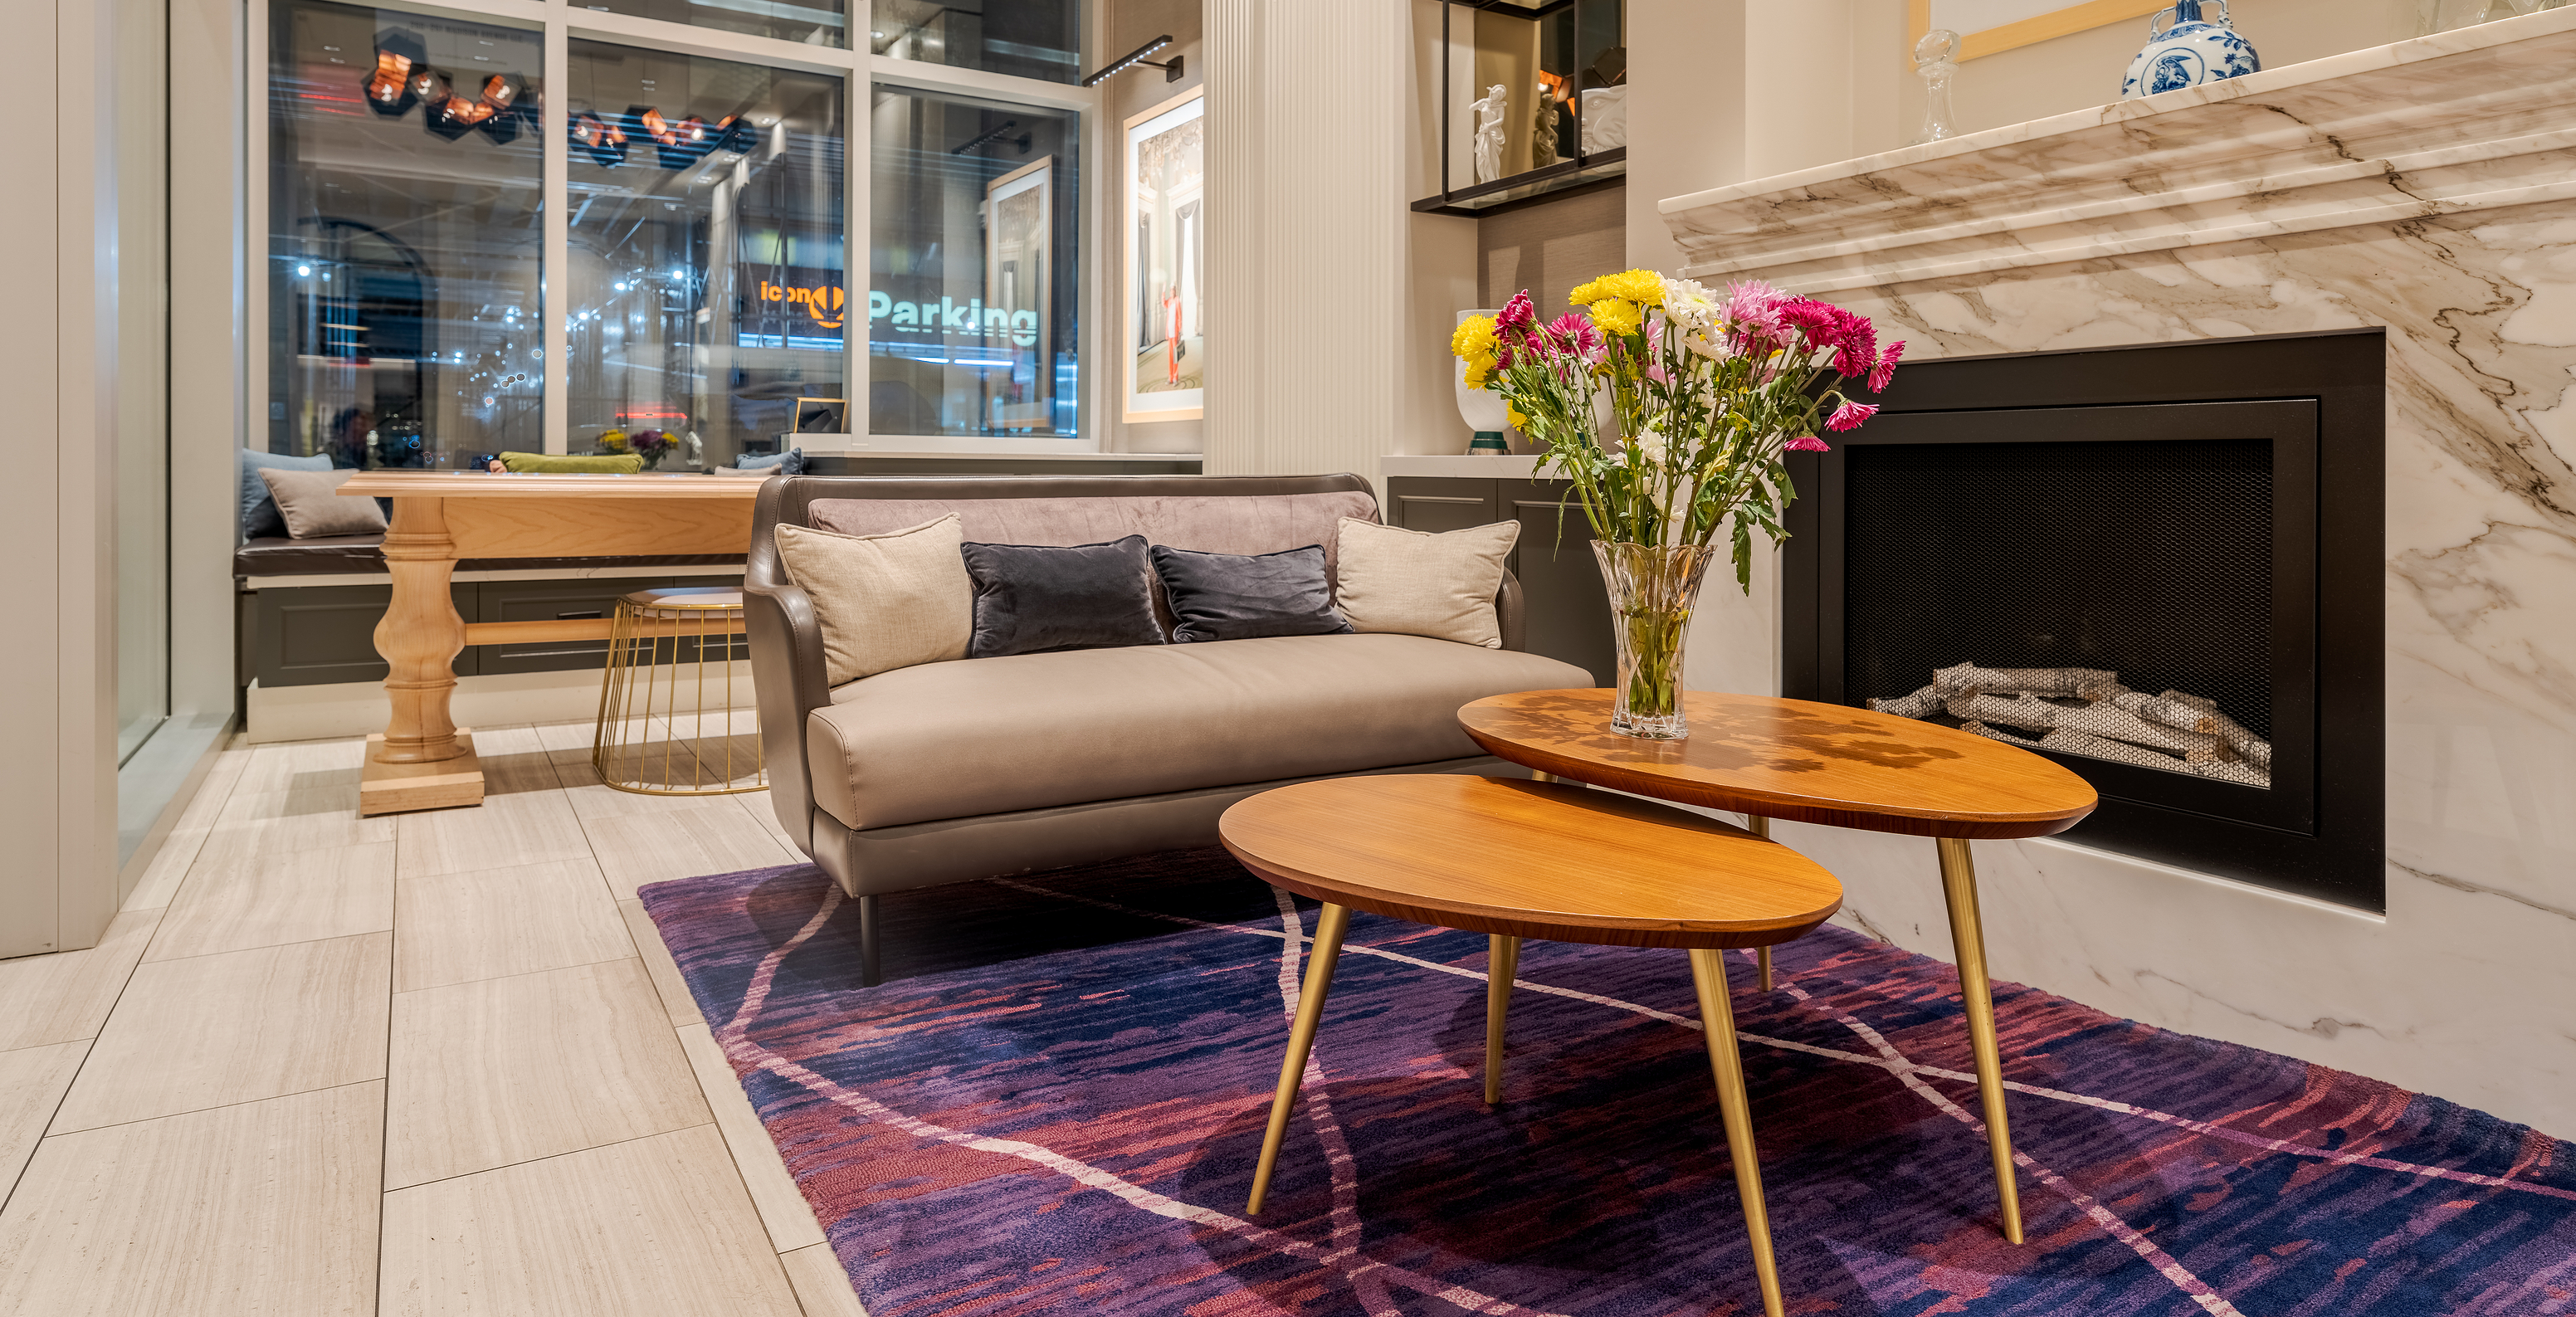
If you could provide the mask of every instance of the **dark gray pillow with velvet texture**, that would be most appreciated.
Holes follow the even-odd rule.
[[[1332,605],[1322,546],[1314,545],[1261,555],[1238,555],[1155,546],[1151,550],[1153,565],[1164,587],[1175,622],[1172,639],[1176,643],[1283,636],[1350,633],[1354,628]]]
[[[967,542],[960,548],[974,587],[973,622],[967,659],[1063,650],[1161,644],[1164,639],[1154,617],[1147,540],[1139,534],[1113,542],[1069,547],[1023,546]]]

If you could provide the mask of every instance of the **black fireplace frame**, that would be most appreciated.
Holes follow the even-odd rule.
[[[1917,361],[1901,366],[1885,395],[1867,398],[1908,423],[1870,426],[1836,437],[1833,453],[1791,455],[1789,472],[1801,496],[1789,509],[1783,564],[1782,693],[1795,698],[1854,704],[1874,692],[1844,692],[1840,625],[1843,449],[1865,444],[2008,441],[2039,436],[2008,424],[1987,431],[1979,413],[2045,413],[2055,439],[2097,428],[2105,439],[2141,432],[2133,407],[2180,403],[2277,403],[2291,407],[2211,408],[2211,415],[2261,416],[2275,436],[2276,787],[2259,799],[2243,788],[2071,755],[2047,755],[2095,783],[2103,804],[2065,840],[2374,912],[2385,910],[2384,565],[2386,335],[2375,329]],[[2126,798],[2150,785],[2161,804]],[[2313,613],[2296,611],[2312,580]],[[2280,683],[2305,665],[2313,681]],[[2310,413],[2314,430],[2300,435],[2295,418]]]

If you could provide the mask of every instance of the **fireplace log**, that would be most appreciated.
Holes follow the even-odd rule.
[[[1934,670],[1935,684],[1949,686],[1954,693],[2023,693],[2101,698],[2087,693],[2091,689],[2120,689],[2116,672],[2079,668],[2026,669],[1987,669],[1970,662]]]
[[[1959,693],[1939,683],[1935,682],[1905,696],[1892,698],[1870,698],[1865,702],[1873,710],[1911,719],[1922,719],[1942,710],[1948,700]]]
[[[1963,729],[1978,735],[2028,748],[2043,749],[2174,772],[2189,771],[2181,759],[2146,748],[2063,728],[2055,728],[2036,739],[2010,734],[1981,721],[1971,720],[1963,723]]]
[[[2269,789],[2271,785],[2270,771],[2245,763],[2208,761],[2190,763],[2187,770],[2194,774]]]
[[[2077,707],[2062,706],[2027,694],[2011,698],[1988,694],[1954,698],[1944,707],[1954,718],[2043,730],[2060,729],[2125,742],[2178,756],[2229,757],[2232,753],[2220,737],[2154,725],[2118,706],[2106,703]]]
[[[2222,737],[2242,758],[2267,770],[2271,767],[2272,746],[2217,709],[2214,700],[2168,689],[2160,698],[2170,702],[2202,711],[2204,725],[2197,729],[2214,733]]]

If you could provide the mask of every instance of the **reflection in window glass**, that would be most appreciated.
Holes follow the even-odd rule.
[[[576,7],[616,12],[700,27],[769,37],[813,45],[839,47],[847,45],[847,0],[604,0],[576,0]]]
[[[541,446],[540,222],[541,170],[534,81],[542,68],[540,37],[520,30],[303,0],[272,4],[270,113],[269,450],[307,455],[328,452],[339,466],[458,467],[477,454]]]
[[[875,91],[872,115],[872,270],[869,288],[869,430],[882,435],[1071,436],[1078,431],[1078,115],[927,95],[881,87]]]
[[[873,53],[894,58],[932,62],[1060,83],[1074,83],[1081,75],[1081,0],[986,0],[971,9],[938,0],[875,0],[869,45]]]
[[[572,452],[639,450],[654,466],[727,465],[739,453],[776,451],[781,435],[802,429],[841,432],[844,425],[843,90],[837,78],[576,40],[569,50],[571,136],[568,269],[569,439]]]

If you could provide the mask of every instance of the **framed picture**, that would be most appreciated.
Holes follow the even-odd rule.
[[[1010,366],[1007,384],[987,375],[995,390],[990,399],[993,427],[1010,432],[1052,427],[1054,371],[1051,338],[1053,157],[1048,155],[986,183],[987,238],[981,343],[988,360],[1007,359]]]
[[[1932,28],[1945,28],[1961,34],[1959,60],[1966,60],[2127,20],[2145,18],[2170,5],[2171,0],[2092,0],[2068,5],[2059,0],[1908,0],[1909,16],[1908,50]],[[2145,42],[2143,27],[2138,38]]]
[[[800,397],[795,400],[794,432],[800,434],[834,434],[845,433],[846,400],[837,398]]]
[[[1189,420],[1202,418],[1206,360],[1204,326],[1204,98],[1196,89],[1127,120],[1125,126],[1125,226],[1119,241],[1124,250],[1124,320],[1123,419],[1130,423]]]

